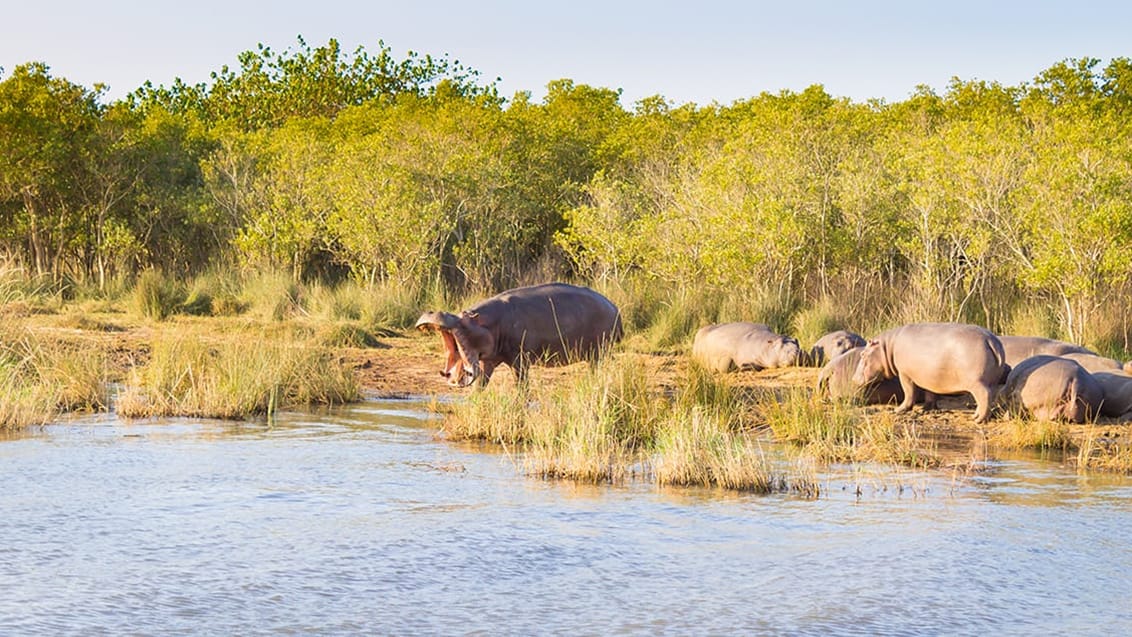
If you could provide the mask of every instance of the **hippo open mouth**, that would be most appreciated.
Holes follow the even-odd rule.
[[[478,355],[469,347],[459,331],[459,319],[452,314],[441,312],[433,312],[424,314],[415,326],[422,331],[436,331],[441,335],[446,355],[446,361],[440,374],[447,379],[450,386],[465,387],[475,382],[481,374]]]

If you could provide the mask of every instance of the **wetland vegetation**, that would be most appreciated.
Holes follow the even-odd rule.
[[[423,308],[456,307],[514,285],[560,279],[594,286],[621,307],[628,336],[607,361],[524,388],[494,387],[445,406],[445,435],[487,440],[520,451],[530,474],[602,482],[638,477],[662,484],[704,484],[736,489],[813,491],[807,463],[872,460],[932,468],[944,462],[916,419],[816,399],[808,376],[770,387],[755,375],[715,379],[682,360],[692,334],[706,322],[761,321],[808,344],[831,329],[848,328],[867,335],[899,323],[927,320],[969,321],[999,332],[1063,337],[1124,361],[1132,357],[1132,267],[1132,61],[1081,58],[1060,61],[1019,86],[956,78],[942,94],[923,87],[905,101],[856,103],[827,94],[823,87],[754,96],[728,105],[671,104],[661,96],[622,106],[617,91],[555,79],[539,104],[522,92],[510,97],[448,57],[341,51],[334,40],[312,47],[300,39],[292,50],[249,50],[203,85],[141,86],[126,99],[107,104],[101,92],[52,75],[47,63],[33,61],[0,74],[0,428],[46,423],[67,410],[116,408],[124,417],[169,414],[237,418],[357,399],[369,380],[390,391],[434,391],[417,362],[439,356],[421,344],[410,354],[392,347]],[[1036,424],[1006,415],[985,432],[993,444],[1064,450],[1082,468],[1132,471],[1127,433]],[[760,445],[773,439],[798,450],[800,468],[769,464]]]

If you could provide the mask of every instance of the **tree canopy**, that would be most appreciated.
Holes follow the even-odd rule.
[[[531,279],[532,272],[597,280],[635,278],[700,289],[735,290],[770,285],[804,302],[888,286],[893,310],[907,317],[1000,323],[1035,301],[1052,308],[1062,332],[1080,338],[1086,319],[1128,295],[1132,252],[1132,60],[1069,59],[1055,64],[1021,86],[955,79],[941,94],[923,87],[905,101],[857,103],[830,95],[821,86],[759,95],[727,105],[675,105],[658,95],[625,108],[617,91],[553,79],[538,104],[522,92],[508,99],[457,60],[412,53],[398,60],[386,46],[344,53],[335,39],[313,48],[300,38],[296,47],[280,53],[262,45],[239,56],[239,69],[221,68],[203,85],[142,86],[125,99],[105,105],[101,87],[86,88],[53,76],[45,63],[25,63],[0,78],[0,251],[8,261],[48,277],[99,283],[154,267],[187,274],[215,266],[283,269],[295,276],[499,288]],[[911,295],[918,303],[901,309],[900,299]]]

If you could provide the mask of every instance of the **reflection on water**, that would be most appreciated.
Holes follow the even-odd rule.
[[[988,471],[958,480],[948,472],[887,471],[876,467],[835,467],[821,475],[824,495],[818,500],[636,485],[606,488],[523,478],[507,455],[443,443],[419,403],[380,400],[326,413],[282,416],[273,426],[178,420],[123,422],[107,416],[79,419],[0,442],[0,633],[377,634],[984,634],[1120,634],[1132,629],[1132,484],[1117,476],[1079,476],[1054,462],[1018,457],[989,463]]]

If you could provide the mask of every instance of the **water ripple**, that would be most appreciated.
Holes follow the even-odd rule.
[[[374,402],[325,414],[286,414],[273,424],[170,420],[126,424],[102,417],[48,428],[0,443],[0,535],[0,634],[325,634],[616,635],[659,634],[938,635],[1127,633],[1132,627],[1131,594],[1132,487],[1122,478],[1081,478],[1054,463],[1025,459],[1004,461],[962,484],[930,472],[885,473],[837,466],[821,477],[826,492],[819,500],[646,486],[594,487],[526,479],[504,457],[438,442],[429,416],[418,404]]]

